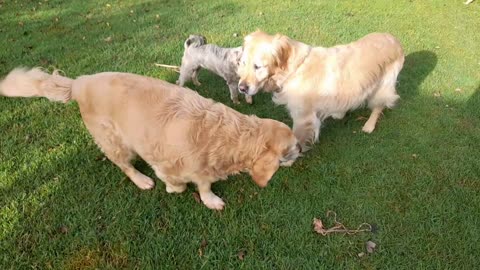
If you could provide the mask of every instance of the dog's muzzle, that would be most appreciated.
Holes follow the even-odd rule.
[[[240,83],[238,86],[239,91],[245,94],[248,94],[249,87],[248,86],[246,83]]]
[[[280,165],[283,166],[290,166],[297,158],[301,156],[301,146],[298,142],[295,147],[295,151],[293,151],[289,152],[286,156],[281,158],[280,161]]]
[[[302,151],[302,149],[300,143],[298,143],[297,142],[296,147],[299,153],[303,152]]]

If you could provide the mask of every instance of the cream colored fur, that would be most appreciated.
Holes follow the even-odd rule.
[[[341,119],[349,110],[353,110],[365,104],[372,110],[372,114],[363,127],[363,131],[369,133],[375,129],[376,122],[385,107],[390,108],[394,106],[399,97],[396,92],[395,87],[397,77],[404,64],[404,54],[401,45],[396,38],[389,34],[379,33],[370,34],[352,43],[329,48],[313,47],[279,34],[274,36],[258,31],[245,37],[244,46],[244,51],[239,69],[240,79],[238,88],[250,95],[256,94],[262,88],[266,91],[274,92],[273,101],[278,104],[282,104],[287,107],[293,120],[293,129],[305,152],[318,139],[322,121],[329,117]]]
[[[248,172],[259,186],[265,187],[280,165],[286,165],[294,161],[299,155],[296,138],[290,128],[281,122],[244,115],[224,105],[202,97],[195,92],[160,80],[127,73],[116,73],[110,72],[81,76],[74,80],[61,76],[57,73],[50,75],[38,69],[14,69],[0,84],[0,94],[5,96],[20,97],[46,97],[51,100],[65,102],[72,100],[77,101],[85,125],[99,146],[110,160],[114,163],[141,189],[151,189],[154,185],[153,180],[135,169],[130,162],[136,155],[141,156],[154,170],[156,174],[166,185],[167,192],[184,192],[187,183],[192,182],[198,186],[201,199],[208,208],[221,210],[224,206],[224,202],[210,190],[211,184],[232,174]]]

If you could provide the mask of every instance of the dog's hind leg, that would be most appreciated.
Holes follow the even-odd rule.
[[[180,68],[180,72],[179,79],[175,82],[180,86],[184,86],[185,84],[186,83],[192,79],[193,74],[193,70],[191,66],[187,65],[184,65],[182,62],[182,66]]]
[[[365,133],[370,133],[374,130],[379,117],[382,113],[383,109],[384,108],[380,106],[378,107],[374,107],[370,116],[366,123],[364,125],[362,129],[362,131],[367,132]]]
[[[390,108],[394,106],[399,97],[396,93],[395,88],[391,87],[386,88],[381,88],[374,96],[370,98],[368,102],[368,106],[372,111],[371,115],[361,130],[367,133],[371,133],[375,128],[377,122],[382,112],[385,107]]]
[[[100,119],[84,117],[84,121],[87,128],[89,130],[97,144],[111,162],[118,166],[130,179],[136,186],[143,190],[154,188],[154,181],[149,177],[136,170],[131,163],[131,160],[136,156],[135,152],[126,145],[116,130],[113,124],[107,121],[103,121]]]
[[[385,107],[392,108],[395,104],[399,97],[396,91],[395,87],[398,71],[394,71],[386,75],[382,82],[377,91],[373,96],[369,98],[368,102],[368,106],[372,111],[371,115],[361,130],[367,133],[371,133],[374,130],[379,117],[381,116],[382,112]]]
[[[159,166],[152,166],[155,172],[156,176],[166,184],[166,189],[167,193],[181,193],[185,191],[187,187],[187,186],[186,182],[180,179],[173,177],[167,175],[162,172]]]
[[[196,68],[198,69],[194,69],[191,76],[192,81],[196,86],[200,86],[201,84],[198,80],[198,74],[200,70],[200,68]]]

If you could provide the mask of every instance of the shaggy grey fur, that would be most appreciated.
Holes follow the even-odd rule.
[[[180,76],[176,83],[181,86],[190,80],[197,86],[201,85],[198,79],[198,73],[201,68],[206,69],[222,77],[226,82],[229,88],[231,100],[237,104],[239,103],[238,96],[239,93],[238,86],[239,77],[237,71],[242,52],[242,47],[232,48],[223,48],[212,44],[208,44],[205,37],[198,35],[190,35],[184,44],[184,54],[182,58],[182,63],[180,69]],[[247,103],[252,104],[252,96],[246,95],[245,98]]]

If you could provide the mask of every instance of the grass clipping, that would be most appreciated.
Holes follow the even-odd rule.
[[[325,236],[334,233],[342,233],[350,235],[352,234],[356,234],[362,232],[370,232],[372,231],[372,227],[371,225],[367,223],[363,223],[358,226],[357,229],[350,229],[346,228],[343,224],[337,221],[337,215],[334,211],[328,210],[326,214],[327,219],[329,216],[333,216],[334,221],[335,225],[333,227],[329,228],[325,228],[321,219],[314,218],[313,221],[313,227],[314,231],[323,236]]]
[[[179,66],[169,65],[164,64],[154,63],[155,66],[160,67],[167,68],[173,70],[175,72],[180,73],[180,68]]]

